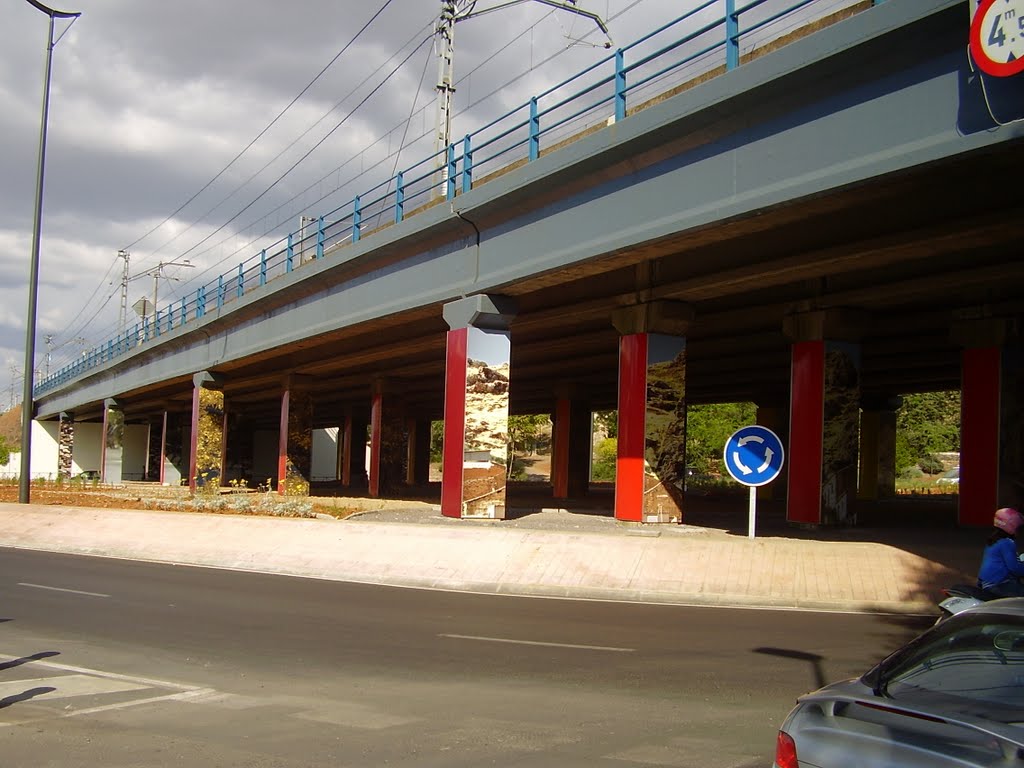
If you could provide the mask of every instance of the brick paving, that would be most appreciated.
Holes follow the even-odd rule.
[[[343,521],[64,507],[0,503],[0,546],[221,567],[350,581],[497,593],[698,604],[921,613],[933,613],[941,587],[973,576],[986,532],[916,524],[814,531],[789,528],[769,511],[754,540],[745,536],[746,516],[726,506],[703,513],[704,524],[640,527],[616,522],[606,513],[534,507],[507,521],[449,520],[432,504],[405,502],[366,512]]]

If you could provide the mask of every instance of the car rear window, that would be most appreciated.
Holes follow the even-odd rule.
[[[906,648],[905,653],[889,660],[879,677],[879,689],[892,698],[911,703],[915,701],[1004,722],[1024,722],[1024,618],[978,615],[969,622],[949,621],[943,632],[943,625]]]

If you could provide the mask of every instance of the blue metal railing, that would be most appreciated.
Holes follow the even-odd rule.
[[[546,144],[570,140],[587,128],[620,121],[627,117],[627,104],[644,96],[663,96],[675,87],[717,67],[732,70],[741,65],[741,43],[784,19],[794,19],[794,28],[843,9],[857,9],[865,3],[853,1],[837,6],[836,0],[703,0],[685,13],[496,118],[463,139],[405,169],[317,219],[316,225],[289,234],[242,262],[235,269],[201,285],[181,299],[135,324],[36,384],[35,393],[40,395],[207,315],[221,312],[229,305],[266,286],[309,261],[322,259],[334,248],[361,241],[379,227],[399,222],[439,199],[450,200],[497,174],[540,158]],[[755,39],[754,46],[778,39],[786,30]],[[797,14],[813,6],[824,8],[818,17]],[[721,8],[721,16],[712,16],[715,5]]]

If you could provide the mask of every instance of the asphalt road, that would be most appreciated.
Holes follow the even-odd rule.
[[[701,768],[770,767],[776,729],[797,695],[829,680],[857,674],[921,629],[923,620],[889,616],[700,608],[484,596],[378,587],[215,570],[0,549],[0,758],[5,766],[137,768],[141,766],[445,766],[568,767],[697,766]]]

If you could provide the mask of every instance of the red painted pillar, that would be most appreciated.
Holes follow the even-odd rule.
[[[998,495],[999,470],[1001,351],[1000,347],[967,348],[962,352],[961,445],[958,522],[962,525],[975,526],[990,526],[994,511],[1001,505]]]
[[[447,334],[444,417],[442,456],[442,488],[441,501],[442,515],[455,518],[462,518],[464,448],[465,436],[468,326],[451,330]]]
[[[515,312],[515,304],[505,296],[475,295],[446,304],[443,309],[443,316],[450,329],[447,336],[442,484],[442,514],[449,517],[481,517],[504,519],[506,511],[509,397],[511,346],[509,326]]]
[[[552,444],[551,475],[552,493],[554,498],[559,499],[569,498],[569,452],[570,434],[571,402],[568,397],[557,397],[553,417]]]
[[[615,516],[619,520],[649,523],[682,523],[684,511],[686,446],[686,333],[695,313],[688,305],[676,302],[657,301],[621,308],[613,313],[612,321],[619,334],[618,448],[616,461]]]
[[[795,313],[787,317],[784,329],[791,340],[790,443],[786,458],[789,467],[787,501],[787,520],[792,523],[815,525],[854,524],[858,474],[860,391],[860,347],[856,340],[862,337],[867,318],[864,312],[846,307]]]
[[[198,456],[199,420],[200,406],[200,385],[194,385],[192,395],[189,470],[188,483],[190,490],[193,494],[196,492],[197,484]]]
[[[109,419],[109,406],[104,404],[102,425],[101,434],[100,459],[100,481],[104,483],[108,482],[107,477],[107,469],[106,465]]]
[[[279,495],[285,495],[287,487],[287,465],[288,433],[290,402],[290,387],[285,387],[282,393],[279,426],[279,440],[277,476],[278,490]]]
[[[370,427],[370,453],[369,476],[369,495],[374,498],[379,498],[381,490],[380,485],[382,442],[382,424],[383,392],[377,387],[372,393]]]
[[[797,342],[792,347],[791,376],[790,429],[788,457],[789,471],[787,498],[787,520],[794,523],[817,524],[821,523],[821,494],[824,386],[824,340]]]
[[[615,493],[615,517],[620,520],[638,522],[643,521],[645,473],[645,435],[648,337],[645,332],[620,337],[619,357],[618,432]]]
[[[555,407],[553,415],[551,481],[553,498],[559,499],[578,498],[586,496],[589,489],[592,442],[592,414],[589,400],[583,395],[582,387],[564,384],[557,387]]]

